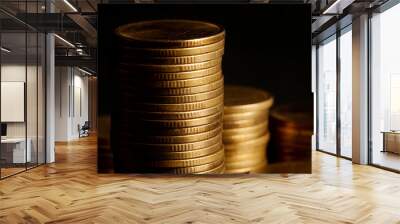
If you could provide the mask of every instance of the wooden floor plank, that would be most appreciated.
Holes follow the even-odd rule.
[[[386,223],[400,223],[400,175],[368,166],[355,165],[348,161],[318,152],[313,152],[313,174],[279,175],[250,175],[217,177],[213,176],[191,176],[183,178],[174,176],[148,175],[96,174],[96,138],[91,137],[64,144],[56,144],[56,163],[40,167],[0,181],[0,223],[154,223]]]

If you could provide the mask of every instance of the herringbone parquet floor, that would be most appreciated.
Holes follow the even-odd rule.
[[[353,165],[348,161],[317,152],[313,154],[313,175],[269,175],[206,177],[193,176],[185,178],[176,177],[104,174],[96,174],[96,143],[94,138],[85,138],[84,140],[57,145],[57,163],[40,167],[7,179],[0,181],[0,223],[119,223],[211,223],[215,224],[224,223],[364,223],[378,224],[400,223],[400,175],[375,168],[366,166]]]

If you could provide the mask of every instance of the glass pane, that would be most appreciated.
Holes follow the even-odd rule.
[[[400,5],[397,5],[392,8],[380,14],[375,15],[372,19],[372,52],[371,97],[371,117],[372,123],[371,127],[372,141],[372,163],[393,169],[400,170],[400,100],[400,65],[399,61],[400,55],[400,31],[398,28],[398,23],[400,20]]]
[[[38,48],[37,50],[38,42],[38,36],[36,32],[28,32],[27,35],[27,65],[26,100],[27,108],[26,106],[27,116],[27,136],[28,150],[30,147],[30,160],[27,164],[28,168],[33,167],[37,165],[38,156],[37,131],[38,133],[37,116],[37,111],[38,109],[37,104],[38,90],[37,86],[38,80]]]
[[[2,127],[1,146],[1,169],[2,177],[8,176],[21,171],[25,170],[26,162],[31,162],[31,151],[29,145],[26,144],[26,129],[25,106],[26,80],[27,69],[26,62],[26,32],[1,33],[1,34],[1,45],[3,50],[1,50],[1,118]]]
[[[318,51],[318,120],[318,149],[332,153],[336,153],[336,39],[332,38],[333,40],[319,46]]]
[[[340,98],[340,119],[341,135],[340,139],[341,147],[341,155],[347,157],[352,158],[352,34],[351,30],[341,35],[340,40]]]

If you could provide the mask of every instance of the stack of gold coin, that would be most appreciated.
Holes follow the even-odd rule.
[[[270,152],[269,154],[272,162],[276,163],[289,162],[293,163],[302,161],[306,162],[311,160],[311,140],[313,129],[313,113],[312,115],[313,106],[305,103],[294,103],[292,104],[282,105],[275,108],[271,111],[271,137]]]
[[[117,98],[113,109],[112,132],[112,142],[114,154],[114,164],[116,172],[165,173],[188,174],[198,173],[222,173],[224,169],[224,150],[222,142],[223,88],[223,77],[221,65],[224,48],[225,30],[220,26],[206,22],[183,20],[154,20],[132,23],[118,27],[115,32],[118,42],[117,47],[120,57],[117,61],[116,81],[115,85],[118,90]]]
[[[226,173],[234,173],[263,172],[267,165],[266,154],[266,148],[269,140],[268,121],[269,109],[273,103],[273,97],[267,92],[256,88],[231,85],[226,85],[224,96],[225,100],[223,124],[224,128],[223,133],[223,139],[225,150],[225,159]]]

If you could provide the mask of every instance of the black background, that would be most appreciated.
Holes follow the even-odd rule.
[[[112,96],[117,90],[113,85],[113,76],[117,73],[113,72],[113,62],[118,59],[117,42],[113,32],[117,27],[124,24],[137,21],[159,19],[189,19],[205,21],[221,24],[226,29],[225,50],[223,61],[223,71],[225,79],[225,84],[236,84],[247,85],[262,88],[274,95],[276,105],[292,102],[304,102],[312,108],[311,75],[311,9],[309,4],[206,4],[114,4],[100,4],[98,8],[98,70],[99,92],[99,117],[112,117],[113,104],[119,99]],[[99,140],[99,156],[102,144]]]
[[[136,21],[167,18],[188,19],[207,21],[223,25],[226,30],[226,38],[225,53],[223,59],[223,72],[225,76],[225,83],[249,85],[262,88],[272,93],[275,97],[275,103],[279,104],[294,101],[308,101],[312,106],[311,79],[311,10],[309,5],[293,5],[247,4],[222,5],[212,4],[181,5],[163,4],[146,4],[112,5],[99,5],[98,37],[99,57],[99,77],[101,82],[103,76],[113,76],[111,63],[116,57],[116,41],[113,35],[114,29],[123,24]],[[111,90],[112,86],[102,87]]]

